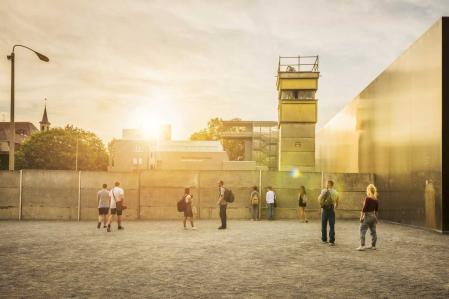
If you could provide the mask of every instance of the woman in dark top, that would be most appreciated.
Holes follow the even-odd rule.
[[[299,195],[298,193],[299,216],[300,220],[302,217],[305,223],[308,223],[307,217],[305,209],[307,205],[307,197],[306,190],[304,186],[302,186],[301,185]]]
[[[373,184],[369,184],[367,188],[367,196],[365,199],[363,208],[361,212],[360,221],[361,222],[360,229],[360,245],[356,250],[362,251],[366,249],[376,249],[377,235],[376,229],[378,209],[379,206],[377,196],[377,189]],[[372,241],[371,246],[365,248],[365,236],[368,229],[370,230]]]
[[[189,219],[192,229],[197,229],[194,227],[193,218],[193,208],[192,210],[193,195],[190,194],[190,190],[189,188],[185,188],[184,198],[185,202],[184,217],[183,223],[184,225],[184,229],[187,229],[186,224],[187,220]]]

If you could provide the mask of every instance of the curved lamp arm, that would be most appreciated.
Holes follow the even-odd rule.
[[[37,55],[40,60],[47,62],[49,62],[49,58],[46,56],[28,47],[24,45],[17,44],[13,46],[12,52],[14,55],[14,51],[16,47],[22,47],[27,49],[33,52]]]

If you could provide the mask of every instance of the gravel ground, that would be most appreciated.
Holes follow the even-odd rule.
[[[218,221],[202,221],[198,223],[198,230],[183,230],[181,223],[172,221],[136,222],[125,223],[125,230],[108,233],[103,229],[97,230],[94,222],[0,222],[1,233],[0,250],[0,296],[6,298],[24,297],[43,298],[174,298],[178,297],[231,298],[449,298],[449,237],[417,229],[384,223],[379,224],[379,250],[373,251],[357,252],[358,238],[358,223],[354,221],[337,221],[337,246],[331,247],[320,243],[320,226],[317,221],[306,224],[293,221],[256,222],[231,220],[227,231],[217,231]]]

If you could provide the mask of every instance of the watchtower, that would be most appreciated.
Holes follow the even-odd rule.
[[[289,171],[295,169],[302,171],[310,171],[315,169],[315,128],[317,121],[317,105],[316,92],[318,88],[319,68],[319,56],[298,56],[296,57],[279,57],[277,82],[278,98],[279,151],[279,165],[278,167],[280,171]]]

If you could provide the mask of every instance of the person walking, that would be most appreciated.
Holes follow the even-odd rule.
[[[227,207],[227,202],[225,199],[225,192],[226,190],[224,186],[224,182],[223,181],[219,181],[218,186],[218,200],[217,204],[219,207],[220,212],[221,225],[218,229],[222,230],[227,228],[227,217],[226,213]]]
[[[111,232],[111,224],[113,220],[113,218],[117,217],[118,229],[121,230],[125,228],[121,225],[121,218],[123,210],[124,192],[124,191],[120,186],[120,182],[115,182],[115,186],[111,189],[110,194],[111,200],[110,209],[110,213],[108,221],[107,230],[109,232]]]
[[[377,199],[378,195],[376,187],[372,184],[367,186],[366,195],[368,196],[365,198],[364,205],[361,212],[360,221],[360,245],[356,250],[362,251],[366,249],[371,249],[375,250],[377,241],[377,234],[376,227],[378,220],[378,212],[379,204]],[[371,246],[365,248],[365,239],[366,233],[369,228],[371,235]]]
[[[268,190],[266,194],[267,213],[267,219],[269,220],[273,220],[274,215],[274,211],[276,196],[271,186],[268,186],[267,189]]]
[[[251,211],[252,218],[251,218],[253,221],[257,221],[259,217],[259,207],[260,195],[257,186],[253,186],[253,189],[250,195],[250,199]]]
[[[339,201],[339,197],[338,193],[334,188],[334,182],[331,180],[327,180],[326,188],[322,190],[318,198],[322,210],[321,214],[322,234],[322,243],[328,243],[327,230],[327,226],[329,223],[329,245],[334,247],[335,243],[335,209],[338,208]]]
[[[298,215],[299,219],[303,218],[303,222],[308,223],[308,221],[305,209],[307,205],[307,195],[306,190],[304,186],[301,186],[300,189],[298,196],[298,206],[299,204]]]
[[[192,207],[193,201],[193,195],[190,194],[190,188],[185,188],[184,194],[185,206],[184,213],[184,217],[183,221],[184,229],[187,229],[186,222],[187,224],[187,220],[189,220],[191,225],[192,229],[196,229],[195,225],[194,227],[193,216],[193,211]]]
[[[107,216],[109,212],[109,208],[111,199],[109,190],[107,190],[107,184],[102,184],[102,189],[97,192],[98,210],[99,214],[98,219],[97,229],[101,229],[101,224],[103,221],[103,228],[106,228],[107,222]]]

